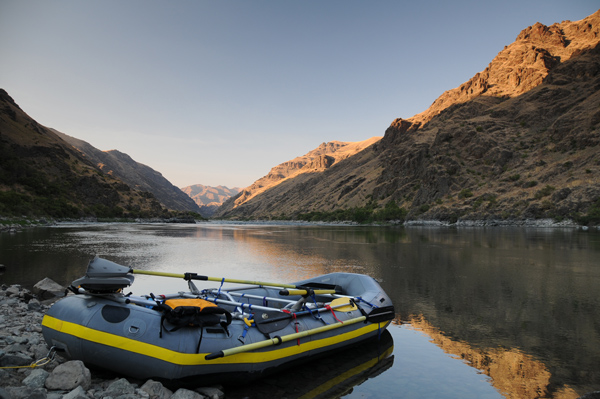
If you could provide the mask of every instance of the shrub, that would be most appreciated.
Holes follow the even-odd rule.
[[[473,196],[473,194],[471,190],[467,188],[468,189],[464,189],[459,192],[458,197],[459,199],[468,198]]]
[[[597,199],[595,203],[590,207],[586,215],[579,215],[575,217],[577,222],[583,225],[600,225],[600,199]]]
[[[534,196],[535,199],[540,199],[551,194],[554,190],[555,192],[555,187],[548,185],[545,186],[545,187],[537,191]]]

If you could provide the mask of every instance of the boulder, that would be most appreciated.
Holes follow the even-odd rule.
[[[86,390],[91,386],[91,374],[82,361],[75,360],[73,361],[69,361],[58,366],[52,371],[46,380],[45,385],[48,390],[72,390],[79,386],[80,386]]]
[[[86,392],[81,386],[77,386],[77,387],[62,397],[62,399],[89,399]]]
[[[43,300],[56,298],[64,296],[65,288],[51,279],[46,277],[34,285],[33,291],[39,298]]]
[[[199,387],[201,388],[196,388],[195,391],[203,395],[208,398],[213,399],[224,399],[225,395],[221,390],[215,387]]]
[[[14,284],[16,285],[12,285],[5,290],[5,293],[7,297],[11,297],[18,296],[20,292],[22,286]]]
[[[204,399],[204,396],[196,392],[187,389],[181,388],[180,387],[171,397],[171,399]]]
[[[149,394],[150,399],[169,399],[173,394],[173,392],[163,386],[163,384],[157,381],[154,381],[150,379],[143,384],[140,389],[145,392]]]
[[[49,374],[46,370],[40,369],[34,369],[29,376],[24,379],[22,383],[27,386],[33,388],[42,388],[45,386],[45,382]]]
[[[120,378],[109,385],[105,391],[104,396],[110,396],[115,398],[121,396],[135,393],[135,386],[129,383],[129,381],[124,378]]]
[[[7,390],[10,395],[10,398],[15,399],[47,399],[46,392],[44,388],[33,388],[25,386],[23,387],[8,387]]]
[[[21,366],[26,366],[32,363],[34,361],[31,357],[21,353],[17,353],[11,354],[8,353],[0,358],[0,367]]]

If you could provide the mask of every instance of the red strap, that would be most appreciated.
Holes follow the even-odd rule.
[[[298,333],[298,323],[296,319],[296,315],[294,312],[293,316],[295,327],[296,333]],[[300,344],[300,340],[298,337],[297,342],[298,347]]]
[[[326,305],[325,308],[331,311],[332,315],[333,315],[334,319],[343,324],[343,322],[337,318],[334,311],[331,307],[330,305]]]

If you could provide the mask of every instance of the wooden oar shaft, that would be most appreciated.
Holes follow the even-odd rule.
[[[232,348],[209,354],[205,356],[205,360],[212,360],[217,358],[250,351],[263,348],[270,346],[279,344],[312,335],[350,325],[366,320],[367,316],[363,316],[347,320],[342,323],[338,323],[327,325],[304,331],[283,336],[284,337],[277,337],[254,343]]]
[[[289,288],[293,289],[297,287],[295,285],[266,282],[247,280],[224,278],[217,277],[201,276],[194,274],[190,274],[194,280],[212,281],[221,282],[255,285],[275,287]],[[137,269],[132,269],[133,274],[140,274],[158,276],[167,277],[182,278],[186,278],[186,274],[168,273],[164,272],[152,271],[141,270]]]

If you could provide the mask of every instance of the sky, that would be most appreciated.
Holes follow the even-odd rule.
[[[408,118],[427,109],[441,93],[458,86],[486,67],[503,47],[513,42],[521,30],[537,22],[548,25],[565,20],[580,20],[600,9],[599,0],[409,1],[365,0],[171,0],[0,0],[0,85],[36,122],[87,142],[101,150],[116,149],[153,168],[178,187],[196,184],[244,188],[267,174],[272,167],[306,153],[327,141],[360,141],[382,135],[396,117]]]

